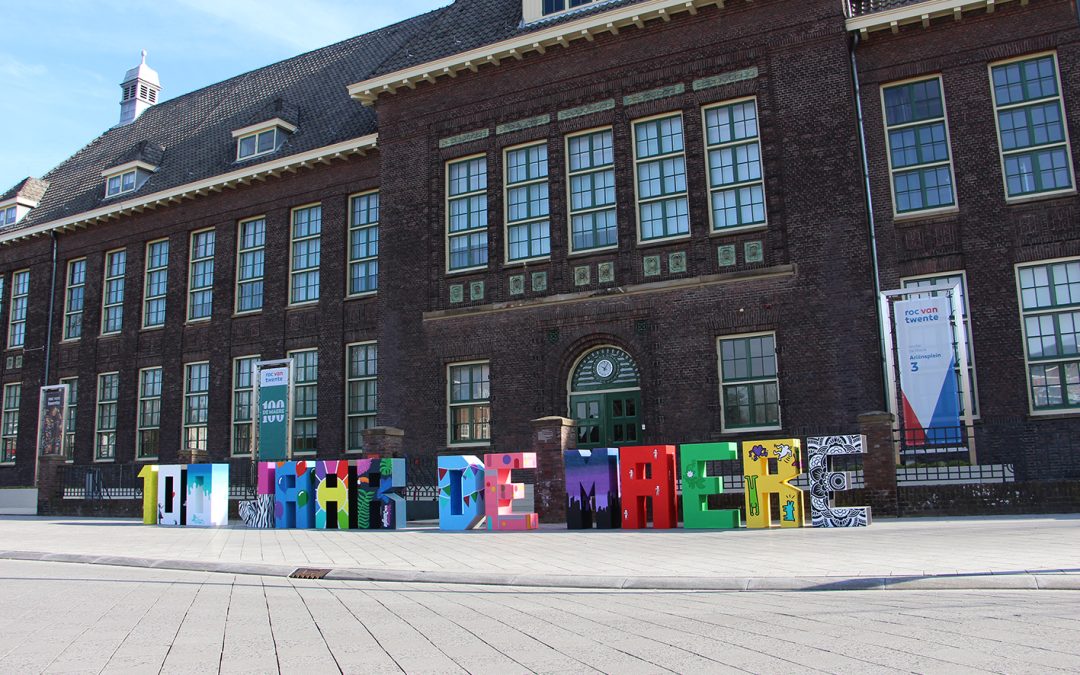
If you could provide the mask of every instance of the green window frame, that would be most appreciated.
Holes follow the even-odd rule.
[[[95,438],[95,461],[114,461],[116,452],[117,411],[119,388],[119,372],[98,374]]]
[[[350,344],[346,349],[346,404],[347,452],[363,451],[362,430],[375,426],[377,414],[377,394],[378,356],[377,343],[373,342]]]
[[[767,220],[763,163],[760,140],[756,99],[743,99],[705,108],[703,112],[710,195],[712,232],[722,232],[740,228],[765,225]]]
[[[611,127],[567,136],[568,206],[570,225],[570,253],[616,248],[618,244],[618,236],[613,132]]]
[[[721,394],[722,430],[727,431],[771,430],[780,428],[780,414],[779,381],[775,333],[764,333],[718,337],[718,350]]]
[[[639,223],[639,242],[655,241],[688,236],[690,231],[689,222],[685,150],[682,115],[678,113],[633,122],[636,195]]]
[[[208,451],[208,420],[210,379],[209,374],[209,362],[185,363],[184,410],[182,448],[187,450]]]
[[[489,262],[488,239],[487,158],[482,155],[450,161],[446,163],[447,227],[447,272],[456,272],[487,268]]]
[[[900,215],[948,209],[956,206],[955,184],[942,78],[937,76],[883,87],[882,96],[894,214]]]
[[[1017,266],[1017,276],[1031,409],[1033,413],[1068,412],[1080,410],[1080,258]]]
[[[261,358],[257,355],[234,358],[233,364],[233,378],[232,383],[233,395],[231,449],[232,456],[249,456],[253,453],[254,429],[255,420],[253,415],[255,390],[256,362]]]
[[[166,297],[168,288],[168,273],[169,239],[148,242],[146,246],[146,262],[144,290],[143,317],[143,328],[153,328],[163,326],[165,322]]]
[[[215,265],[214,261],[216,238],[215,230],[210,229],[192,233],[191,238],[188,290],[188,321],[210,320],[212,314]]]
[[[78,377],[72,377],[59,379],[59,384],[68,386],[65,409],[66,407],[65,433],[63,443],[64,455],[68,461],[73,461],[77,421],[78,385]]]
[[[126,252],[124,248],[106,253],[104,270],[102,322],[101,335],[113,335],[121,332],[123,323],[123,308],[125,288],[126,260]]]
[[[136,458],[141,459],[155,459],[159,456],[160,444],[160,428],[162,385],[162,377],[163,369],[158,367],[140,369],[139,376],[139,392],[137,414]]]
[[[63,340],[78,340],[82,334],[82,324],[85,301],[86,258],[75,260],[68,262],[65,298]]]
[[[22,270],[13,273],[11,288],[11,299],[8,334],[8,349],[22,348],[25,344],[27,308],[28,303],[30,274],[29,270]]]
[[[290,351],[288,356],[293,359],[294,385],[293,404],[292,408],[293,420],[292,429],[294,454],[308,455],[316,453],[318,448],[318,349]]]
[[[548,149],[545,142],[506,149],[504,155],[505,176],[506,242],[507,262],[520,262],[550,257],[551,242]]]
[[[3,397],[3,407],[0,440],[0,464],[12,464],[16,462],[17,446],[19,426],[19,413],[21,402],[21,383],[4,384]]]
[[[257,312],[263,309],[263,295],[265,268],[266,218],[257,218],[239,222],[236,305],[235,310],[237,314]]]
[[[449,426],[448,441],[451,446],[490,445],[491,435],[490,370],[489,361],[452,364],[448,367],[448,410]]]
[[[376,293],[378,286],[378,255],[379,241],[380,195],[378,191],[353,196],[351,200],[349,239],[348,281],[349,285],[348,292],[351,297]]]
[[[318,204],[292,209],[290,276],[290,305],[298,305],[318,302],[320,295],[321,233],[322,219],[322,206]]]
[[[990,65],[990,72],[1004,181],[1007,199],[1072,191],[1074,184],[1071,153],[1059,78],[1056,52]]]

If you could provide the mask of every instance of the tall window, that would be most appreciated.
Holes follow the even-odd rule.
[[[167,286],[169,246],[168,239],[147,243],[143,320],[143,327],[147,328],[163,326],[165,322],[165,313]]]
[[[609,129],[567,137],[567,151],[569,182],[569,205],[571,236],[571,252],[583,251],[617,246],[617,228],[613,142],[613,132]]]
[[[482,156],[447,163],[448,271],[458,271],[486,267],[488,263],[488,244],[487,167],[486,158]]]
[[[122,329],[126,263],[126,251],[118,250],[106,253],[103,293],[102,335],[119,333]]]
[[[105,373],[98,376],[95,460],[115,460],[117,418],[117,408],[119,384],[119,373]]]
[[[375,425],[377,409],[377,345],[372,343],[348,345],[347,350],[347,451],[359,451],[363,449],[362,431]]]
[[[265,269],[265,246],[266,224],[264,217],[258,219],[241,222],[239,228],[236,312],[240,313],[260,311],[263,306],[263,281]]]
[[[22,270],[14,273],[12,278],[11,297],[8,337],[8,349],[22,348],[25,344],[26,321],[29,290],[29,270]]]
[[[19,413],[21,398],[21,384],[4,384],[3,395],[2,430],[0,437],[0,463],[14,463],[16,459],[19,421]]]
[[[537,144],[526,147],[507,150],[505,154],[506,174],[506,204],[507,260],[513,262],[550,256],[550,238],[548,166],[548,153],[546,144]]]
[[[158,457],[159,453],[162,382],[162,367],[156,367],[140,370],[137,430],[137,456],[141,459],[154,458]]]
[[[450,445],[485,444],[490,443],[491,433],[490,380],[489,364],[485,362],[479,363],[457,364],[449,366],[449,393]]]
[[[214,271],[214,258],[216,234],[213,229],[192,233],[191,240],[189,274],[188,305],[188,321],[207,319],[211,317],[213,297]]]
[[[940,76],[882,88],[888,143],[887,147],[895,211],[897,215],[951,207],[956,204],[945,108]]]
[[[81,337],[85,292],[86,259],[69,261],[67,273],[67,288],[65,296],[65,317],[63,335],[63,340],[74,340]]]
[[[231,451],[234,456],[247,456],[253,452],[253,427],[254,419],[253,415],[255,372],[255,363],[259,360],[259,356],[248,356],[234,359],[233,374],[232,444]]]
[[[1072,190],[1073,185],[1071,162],[1055,54],[1047,54],[991,66],[991,75],[1007,198]]]
[[[352,197],[349,242],[349,295],[358,295],[375,292],[378,285],[379,202],[379,192]]]
[[[293,449],[294,453],[315,453],[317,448],[318,393],[317,389],[318,367],[318,350],[303,350],[289,353],[289,357],[294,359]]]
[[[975,371],[974,351],[965,276],[963,272],[905,279],[901,281],[904,289],[919,289],[937,285],[960,284],[960,298],[963,311],[963,322],[965,330],[968,352],[968,387],[972,401],[972,417],[978,417],[979,410]],[[914,294],[910,297],[931,297],[946,296],[944,292],[935,291],[926,293]],[[956,374],[959,385],[961,375],[959,358],[957,355],[956,364]],[[959,398],[959,410],[964,414],[963,398],[960,394],[960,389],[958,385],[957,391]]]
[[[318,301],[320,293],[321,225],[322,210],[320,205],[301,208],[293,210],[290,294],[290,305]]]
[[[708,156],[712,226],[713,231],[722,231],[740,227],[765,224],[766,215],[763,175],[756,101],[750,99],[709,108],[704,111],[706,141]]]
[[[1017,267],[1032,412],[1068,411],[1080,410],[1080,258],[1068,260]]]
[[[634,122],[635,171],[636,175],[640,241],[649,241],[685,235],[689,234],[689,221],[683,129],[681,114]]]
[[[59,384],[68,386],[66,405],[66,413],[65,432],[63,444],[64,452],[65,456],[69,461],[74,459],[74,448],[77,419],[78,385],[78,377],[60,379]]]
[[[208,447],[208,405],[209,383],[209,364],[205,362],[185,364],[185,376],[183,432],[183,449],[206,451]]]
[[[774,429],[780,427],[780,413],[778,389],[778,376],[774,333],[722,338],[718,339],[722,404],[722,427],[726,430]]]

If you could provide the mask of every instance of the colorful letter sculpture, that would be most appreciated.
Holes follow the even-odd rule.
[[[297,528],[302,529],[310,529],[314,527],[315,506],[314,501],[314,466],[310,463],[302,461],[280,462],[276,468],[275,513],[275,527],[285,529]]]
[[[849,490],[849,473],[831,471],[828,458],[837,456],[865,454],[865,437],[858,435],[849,436],[811,437],[807,439],[807,448],[809,463],[810,491],[812,522],[813,527],[832,528],[864,527],[870,525],[872,520],[871,507],[834,507],[833,502],[833,492]]]
[[[400,529],[406,526],[406,503],[402,493],[406,485],[405,459],[375,458],[356,460],[356,477],[357,486],[355,526],[361,529]]]
[[[272,529],[274,525],[274,498],[276,486],[275,480],[276,462],[260,462],[257,466],[257,483],[256,498],[250,501],[246,500],[238,502],[238,514],[241,520],[247,527],[255,529]]]
[[[405,497],[405,490],[407,486],[406,461],[402,458],[385,458],[380,460],[380,484],[377,496],[382,505],[382,521],[381,525],[383,529],[404,529],[407,525],[407,501]]]
[[[595,449],[591,450],[564,450],[567,499],[567,529],[591,529],[594,525],[600,529],[618,529],[621,523],[619,501],[619,451],[615,449]]]
[[[738,445],[734,443],[707,443],[705,444],[690,444],[680,446],[680,459],[683,501],[683,519],[684,529],[738,529],[741,524],[740,511],[736,509],[709,509],[706,498],[710,495],[723,493],[723,477],[711,476],[707,474],[707,461],[739,460]]]
[[[315,465],[314,475],[315,487],[315,528],[320,529],[350,529],[350,467],[348,461],[317,461]]]
[[[189,526],[204,527],[226,527],[228,522],[229,468],[227,464],[193,464],[188,466],[186,487],[187,491],[186,518],[185,524]]]
[[[653,527],[657,529],[671,529],[677,526],[675,461],[676,450],[675,446],[634,446],[620,449],[619,456],[621,487],[622,528],[627,529],[642,529],[647,527],[647,502],[652,501]]]
[[[158,466],[154,465],[144,465],[137,476],[143,481],[143,524],[154,525],[158,523],[157,512],[158,501],[157,497],[158,485]]]
[[[536,469],[536,453],[523,453],[485,454],[485,500],[488,530],[524,530],[537,529],[539,525],[537,513],[513,513],[512,502],[516,499],[522,499],[525,493],[524,484],[512,482],[511,473],[513,469]]]
[[[788,440],[750,441],[742,443],[747,517],[747,528],[772,528],[771,493],[779,496],[781,527],[802,527],[804,523],[804,514],[801,490],[791,485],[790,481],[802,473],[800,453],[800,442],[797,438]],[[776,460],[777,474],[771,474],[768,467],[770,458]]]
[[[158,502],[158,525],[181,526],[185,521],[184,481],[187,470],[186,465],[173,465],[169,466],[158,466],[158,488],[157,492]]]
[[[485,515],[484,482],[485,468],[480,459],[474,456],[446,456],[438,458],[438,481],[440,530],[457,531],[474,529],[483,519]]]

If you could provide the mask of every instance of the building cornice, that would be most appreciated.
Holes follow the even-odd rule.
[[[372,105],[381,94],[393,94],[402,88],[414,89],[421,81],[434,82],[441,77],[455,78],[462,71],[476,71],[482,65],[499,65],[503,61],[511,59],[519,60],[531,52],[545,53],[548,48],[567,47],[575,40],[593,41],[598,34],[608,33],[617,34],[624,28],[643,28],[646,22],[653,20],[670,21],[672,16],[683,12],[696,14],[700,8],[711,6],[724,7],[726,0],[648,0],[628,6],[593,14],[478,48],[414,66],[350,85],[348,89],[350,95],[366,105]]]
[[[85,227],[89,225],[170,205],[188,199],[195,199],[228,189],[233,189],[256,181],[263,182],[269,177],[276,177],[286,172],[294,173],[298,170],[345,159],[353,155],[362,155],[377,147],[378,134],[371,134],[332,145],[267,162],[252,165],[230,172],[144,196],[136,196],[65,218],[55,220],[8,232],[0,232],[0,245],[6,245],[54,231],[68,231]]]
[[[896,33],[901,25],[920,23],[927,28],[932,20],[951,16],[957,21],[961,20],[964,12],[983,9],[988,13],[992,13],[998,5],[1003,4],[1011,0],[927,0],[904,5],[891,9],[869,13],[847,19],[846,26],[849,31],[858,32],[865,36],[874,31],[889,30]],[[1030,0],[1020,0],[1021,5],[1027,5]]]
[[[232,137],[235,138],[278,127],[283,129],[290,133],[296,132],[297,126],[278,117],[276,117],[265,121],[254,124],[232,131]]]
[[[158,167],[143,161],[138,160],[108,168],[101,172],[101,176],[106,178],[118,175],[134,169],[141,169],[151,173],[156,172]]]

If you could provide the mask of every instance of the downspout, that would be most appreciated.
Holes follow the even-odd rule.
[[[52,242],[51,278],[47,327],[47,332],[44,355],[44,373],[43,386],[49,385],[54,314],[56,282],[57,278],[58,240],[57,234],[55,230],[51,231]]]

